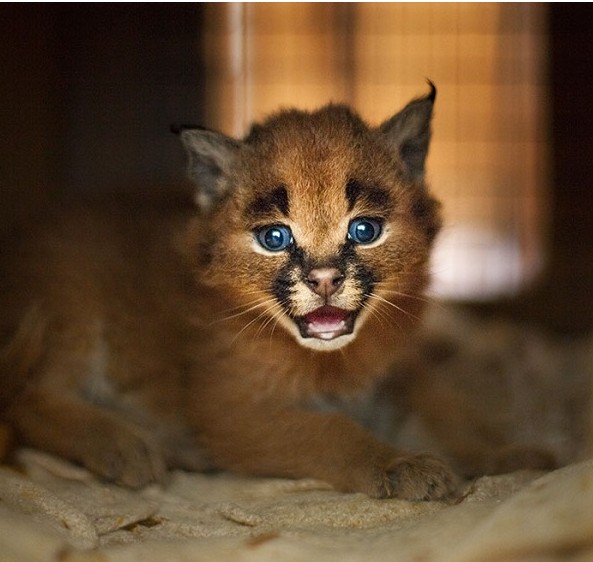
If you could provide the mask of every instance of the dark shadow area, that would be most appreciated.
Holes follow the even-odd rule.
[[[0,125],[2,148],[0,152],[1,212],[2,232],[47,196],[57,192],[94,193],[120,189],[148,189],[181,181],[184,173],[184,157],[178,141],[169,129],[172,122],[201,122],[200,102],[203,83],[200,78],[199,35],[201,7],[196,3],[187,4],[113,5],[31,5],[5,4],[0,8],[4,29],[0,57],[3,77],[0,89]]]

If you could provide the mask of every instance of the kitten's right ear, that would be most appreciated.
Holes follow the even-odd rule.
[[[228,177],[230,166],[240,147],[240,142],[223,134],[200,127],[192,126],[172,126],[170,130],[179,135],[188,155],[188,170],[189,176],[195,183],[197,187],[195,198],[197,204],[202,210],[207,211],[213,207],[221,199],[225,196],[228,190]]]

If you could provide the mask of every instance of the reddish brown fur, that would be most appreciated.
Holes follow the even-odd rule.
[[[342,397],[366,391],[385,376],[420,315],[430,246],[439,222],[437,205],[428,195],[419,170],[407,169],[405,157],[398,150],[406,141],[426,138],[434,95],[412,102],[403,112],[396,128],[371,129],[345,108],[332,105],[315,113],[283,112],[256,128],[243,143],[202,131],[185,141],[195,153],[194,175],[201,186],[201,202],[210,209],[198,215],[190,206],[152,204],[147,196],[141,204],[63,209],[12,246],[2,308],[5,331],[15,333],[0,361],[5,415],[23,442],[58,453],[83,464],[103,476],[135,487],[162,478],[168,466],[198,469],[217,467],[258,475],[322,478],[343,491],[362,491],[376,497],[426,499],[444,496],[452,490],[454,479],[442,461],[428,456],[411,456],[383,444],[345,416],[316,412],[305,405],[317,396]],[[379,216],[386,221],[387,238],[375,247],[355,247],[356,259],[381,280],[374,292],[389,303],[370,299],[356,322],[355,337],[346,345],[330,342],[326,350],[311,349],[291,328],[291,321],[268,290],[288,259],[285,252],[269,256],[254,247],[253,230],[263,225],[288,221],[308,263],[331,264],[346,239],[347,216]],[[392,204],[383,208],[360,200],[351,211],[343,189],[350,177],[388,192]],[[286,186],[290,203],[289,217],[274,209],[269,216],[252,217],[246,210],[251,202],[280,185]],[[303,315],[324,303],[300,281],[301,266],[294,266],[295,288],[290,311]],[[363,299],[347,273],[344,288],[331,298],[337,307],[355,308]],[[213,168],[219,174],[209,183]]]

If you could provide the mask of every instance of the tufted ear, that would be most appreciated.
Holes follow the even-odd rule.
[[[425,170],[424,165],[428,150],[431,133],[430,126],[436,94],[436,89],[433,83],[429,81],[431,92],[426,96],[412,101],[398,113],[386,121],[380,126],[380,130],[384,133],[388,140],[398,152],[405,166],[409,179],[414,180],[422,180]]]
[[[195,199],[201,209],[207,211],[226,195],[228,188],[228,174],[232,163],[240,146],[240,142],[223,134],[200,127],[191,126],[173,126],[171,130],[179,135],[188,155],[188,170],[189,176],[195,183],[197,187]]]

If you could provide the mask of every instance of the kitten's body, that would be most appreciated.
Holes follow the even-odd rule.
[[[78,461],[104,476],[134,486],[162,479],[168,466],[201,469],[216,467],[254,474],[325,479],[339,489],[415,499],[440,497],[452,491],[454,480],[445,464],[429,456],[411,456],[385,445],[343,415],[320,413],[310,406],[318,399],[347,397],[369,390],[387,374],[420,312],[429,250],[439,223],[438,209],[422,181],[434,94],[413,102],[378,129],[369,129],[346,108],[331,105],[315,113],[284,112],[255,128],[242,143],[205,130],[182,131],[203,214],[188,205],[134,204],[64,210],[11,245],[2,321],[11,337],[0,359],[5,415],[23,441]]]

